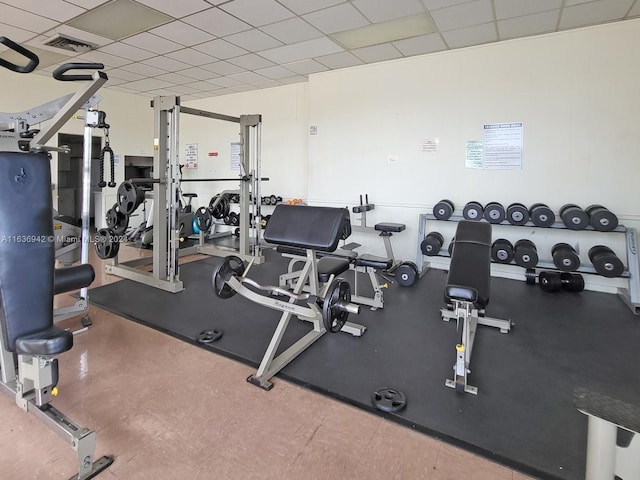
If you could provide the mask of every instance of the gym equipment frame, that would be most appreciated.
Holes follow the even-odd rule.
[[[151,259],[141,259],[120,263],[117,256],[104,266],[106,272],[173,293],[183,290],[184,286],[179,274],[178,256],[199,253],[211,255],[226,256],[231,250],[202,244],[202,239],[199,245],[180,249],[178,188],[180,184],[179,149],[179,119],[181,113],[240,124],[240,160],[241,174],[238,179],[240,196],[240,234],[238,257],[258,263],[264,262],[260,242],[259,220],[260,216],[260,204],[250,204],[250,193],[255,199],[260,197],[261,116],[257,114],[234,117],[181,106],[179,96],[155,96],[152,102],[154,113],[154,159],[153,170],[158,179],[144,179],[144,183],[153,183],[153,253]],[[249,236],[249,210],[258,221],[252,242]],[[136,267],[152,263],[152,272],[143,271]],[[192,179],[191,181],[231,181],[234,179]]]

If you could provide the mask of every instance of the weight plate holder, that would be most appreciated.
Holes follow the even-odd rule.
[[[244,261],[236,256],[227,256],[214,270],[212,276],[212,286],[217,297],[223,299],[228,299],[232,297],[237,293],[227,282],[233,275],[242,276],[245,269]]]
[[[506,218],[510,224],[517,226],[523,226],[530,220],[529,211],[525,205],[521,203],[512,203],[507,207],[506,212]]]
[[[504,207],[498,202],[489,202],[484,208],[484,218],[490,223],[495,224],[499,224],[503,222],[506,217],[506,213]]]
[[[530,219],[536,226],[541,227],[549,227],[554,224],[556,219],[555,214],[546,204],[540,203],[535,203],[530,207],[529,212]]]
[[[444,243],[444,237],[438,232],[434,231],[427,234],[424,239],[421,243],[421,251],[424,255],[429,256],[436,256],[440,251]]]
[[[393,388],[385,387],[377,390],[372,393],[372,403],[377,409],[387,413],[396,413],[402,410],[406,407],[407,403],[406,395],[402,392]]]
[[[452,215],[454,211],[454,206],[453,202],[447,199],[443,199],[434,205],[433,210],[433,215],[439,220],[448,220]]]
[[[463,217],[467,220],[474,221],[478,221],[482,219],[484,214],[484,209],[481,203],[475,201],[471,201],[466,204],[463,209]]]

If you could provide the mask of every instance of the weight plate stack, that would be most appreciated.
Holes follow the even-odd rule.
[[[529,211],[526,206],[520,203],[511,203],[507,208],[506,213],[506,217],[509,223],[516,226],[521,226],[526,224],[530,220]]]
[[[514,246],[514,259],[516,264],[527,269],[533,269],[538,263],[539,259],[536,246],[530,239],[519,239]]]
[[[481,203],[474,201],[472,201],[467,203],[463,209],[463,217],[467,220],[474,221],[478,221],[482,219],[484,214],[484,209]]]
[[[424,239],[421,243],[421,250],[423,255],[430,256],[436,256],[440,251],[444,243],[444,237],[438,232],[431,232],[426,235]]]
[[[590,225],[596,230],[606,232],[615,230],[618,226],[618,217],[606,208],[600,205],[591,205],[584,210],[589,216]]]
[[[563,223],[568,229],[575,230],[584,230],[589,224],[589,215],[581,208],[575,204],[566,204],[561,207],[559,213],[561,219]]]
[[[499,224],[503,222],[506,217],[506,213],[504,207],[500,203],[496,202],[489,202],[484,208],[484,218],[490,223],[495,224]]]
[[[494,241],[491,248],[491,257],[493,261],[506,264],[511,263],[514,257],[514,248],[512,244],[509,240],[501,238]]]
[[[546,204],[540,203],[536,203],[530,207],[529,212],[529,216],[531,220],[536,226],[541,227],[549,227],[554,224],[556,219],[555,214]]]
[[[588,256],[597,273],[608,278],[613,278],[621,276],[624,272],[624,265],[620,259],[611,248],[603,245],[597,245],[589,249]]]
[[[454,204],[450,200],[444,199],[435,204],[433,208],[433,215],[439,220],[448,220],[452,215],[454,211]]]
[[[551,252],[554,264],[561,271],[569,272],[577,270],[580,266],[580,260],[574,248],[570,245],[566,243],[559,243],[554,245]]]

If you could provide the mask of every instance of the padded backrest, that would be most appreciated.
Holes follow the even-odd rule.
[[[323,251],[333,251],[337,248],[339,240],[348,238],[351,233],[350,215],[347,208],[318,207],[295,205],[278,205],[271,216],[264,233],[264,238],[267,242],[279,245],[288,245],[308,249],[313,249]]]
[[[47,154],[11,152],[0,152],[0,326],[3,330],[4,348],[14,352],[16,338],[45,329],[53,325],[53,303],[54,253],[50,161]]]

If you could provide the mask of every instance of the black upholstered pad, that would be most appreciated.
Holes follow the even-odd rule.
[[[374,226],[375,230],[385,232],[392,232],[396,233],[405,230],[406,226],[405,224],[393,223],[379,223]]]
[[[358,256],[357,252],[349,250],[337,249],[332,252],[316,252],[316,258],[322,258],[326,256],[329,256],[347,259],[349,262],[353,262]],[[285,254],[295,255],[303,257],[307,256],[306,255],[306,249],[297,247],[293,247],[286,245],[278,245],[275,249],[278,253]]]
[[[356,266],[370,267],[378,269],[383,270],[389,269],[392,265],[394,259],[375,256],[368,254],[364,254],[357,257],[355,262]]]
[[[92,266],[88,264],[81,265],[65,268],[54,269],[54,294],[57,294],[74,290],[89,286],[93,281],[95,277],[95,272]]]
[[[485,308],[489,301],[490,281],[491,229],[491,224],[483,222],[461,221],[458,225],[455,236],[456,239],[445,289],[445,302],[450,304],[452,299],[473,302],[477,308]]]
[[[349,269],[350,261],[346,259],[328,256],[325,256],[317,261],[318,278],[321,283],[325,283],[329,281],[331,275],[339,275]]]
[[[62,353],[71,349],[73,345],[73,333],[54,326],[29,335],[18,338],[15,343],[16,349],[16,353],[30,355],[55,355]]]
[[[337,247],[339,240],[348,238],[351,233],[351,228],[349,211],[344,208],[318,207],[294,205],[278,205],[274,211],[264,233],[265,241],[278,245],[288,245],[308,249],[313,249],[323,251],[334,251]]]

